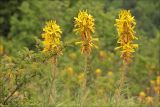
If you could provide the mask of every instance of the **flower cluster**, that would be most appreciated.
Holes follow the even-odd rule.
[[[140,102],[142,103],[146,103],[147,105],[151,105],[155,102],[154,101],[153,97],[149,96],[146,96],[146,93],[142,91],[142,92],[139,93],[139,97],[138,97]]]
[[[118,35],[118,39],[117,43],[121,45],[115,49],[120,49],[121,51],[121,56],[126,64],[128,64],[132,61],[131,58],[133,57],[132,53],[135,52],[135,48],[138,48],[138,44],[133,44],[133,40],[135,39],[139,39],[135,36],[135,32],[134,30],[136,23],[134,17],[135,16],[132,16],[130,11],[128,10],[124,10],[120,11],[119,17],[120,18],[116,19],[116,23],[115,25],[117,29]]]
[[[81,53],[89,54],[91,53],[91,49],[92,47],[96,47],[93,42],[94,41],[98,39],[92,38],[91,34],[92,35],[94,33],[95,29],[94,25],[94,21],[93,17],[89,14],[88,15],[87,11],[80,11],[78,15],[78,17],[73,18],[75,19],[75,23],[74,27],[76,28],[73,30],[81,35],[81,39],[83,39],[79,42],[76,43],[79,44],[79,43],[82,44],[81,47]]]
[[[57,54],[61,54],[61,47],[60,49],[61,45],[61,40],[60,42],[62,32],[60,28],[56,23],[57,22],[52,20],[48,22],[47,21],[45,28],[44,26],[43,31],[44,33],[42,35],[43,40],[44,38],[43,45],[44,43],[44,47],[43,51],[46,52],[53,51]]]
[[[138,97],[140,102],[143,103],[145,103],[149,105],[153,105],[155,101],[156,103],[157,99],[158,97],[159,99],[160,93],[160,76],[157,76],[156,80],[151,80],[150,83],[151,87],[148,87],[146,92],[148,93],[146,94],[144,91],[142,91],[139,93],[139,97]],[[147,96],[147,95],[148,94],[152,95],[151,96]]]

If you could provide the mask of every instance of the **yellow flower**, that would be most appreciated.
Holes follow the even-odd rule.
[[[105,57],[106,55],[105,51],[101,50],[100,52],[99,50],[99,54],[101,57]]]
[[[146,96],[145,92],[141,91],[139,94],[139,97],[144,98]]]
[[[138,96],[140,102],[144,102],[146,96],[145,92],[141,91],[139,94],[139,98]]]
[[[60,42],[62,32],[60,28],[56,23],[57,22],[52,20],[48,22],[46,22],[46,25],[43,29],[44,34],[43,32],[42,37],[44,39],[43,44],[44,44],[44,48],[43,50],[44,52],[53,51],[57,54],[61,54],[61,50],[60,45],[61,47],[61,40]]]
[[[101,69],[96,69],[96,71],[95,72],[97,77],[101,75],[102,71]]]
[[[93,41],[97,41],[97,39],[96,38],[92,38],[92,34],[94,33],[95,29],[94,25],[94,21],[93,17],[89,14],[88,15],[87,11],[81,11],[78,13],[78,17],[74,17],[75,21],[75,23],[74,27],[75,27],[74,31],[80,34],[81,38],[81,40],[82,41],[78,42],[75,43],[78,44],[80,43],[81,45],[81,53],[89,54],[91,53],[91,49],[92,47],[96,47],[93,42]]]
[[[106,52],[102,50],[100,51],[99,52],[99,56],[100,60],[104,60],[104,59],[106,56]]]
[[[132,17],[130,10],[122,10],[121,12],[120,10],[119,19],[116,19],[116,23],[115,25],[117,29],[118,35],[118,39],[117,43],[121,45],[115,49],[117,50],[118,49],[122,50],[121,51],[121,57],[126,64],[128,64],[132,61],[131,58],[133,57],[132,53],[135,52],[135,48],[138,48],[138,44],[133,44],[133,40],[135,39],[139,39],[135,36],[135,32],[134,30],[136,23],[134,17],[133,15]]]
[[[67,67],[67,71],[68,75],[73,75],[74,71],[72,67]]]
[[[107,72],[107,76],[112,77],[113,76],[113,72],[112,71],[108,71],[110,72]]]
[[[148,96],[146,98],[146,103],[149,104],[153,104],[153,98],[154,97]]]

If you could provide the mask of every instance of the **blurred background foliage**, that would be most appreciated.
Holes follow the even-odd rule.
[[[136,34],[139,39],[138,41],[139,47],[135,54],[134,60],[132,64],[127,73],[129,90],[130,90],[132,95],[137,95],[141,90],[145,90],[148,85],[149,87],[149,81],[156,78],[156,76],[160,74],[160,11],[159,13],[160,5],[160,0],[1,0],[0,3],[0,54],[0,59],[3,65],[8,57],[14,57],[11,59],[22,62],[23,58],[20,57],[18,53],[22,51],[23,55],[27,54],[28,51],[31,50],[38,53],[37,46],[37,40],[41,40],[42,29],[46,21],[53,19],[59,24],[63,32],[62,37],[62,41],[67,42],[71,41],[79,37],[73,33],[74,18],[80,10],[87,10],[94,17],[95,21],[96,32],[94,36],[99,38],[99,48],[93,52],[91,59],[91,63],[93,72],[98,68],[102,70],[102,74],[105,75],[110,71],[112,71],[117,79],[119,78],[119,73],[121,64],[121,60],[119,57],[119,53],[114,50],[117,45],[117,34],[115,26],[115,20],[118,16],[118,12],[122,9],[129,9],[135,17],[137,23],[136,28]],[[80,54],[79,47],[75,45],[65,49],[64,55],[59,59],[59,69],[63,71],[67,66],[71,66],[77,73],[81,72],[83,64],[83,58]],[[40,68],[30,69],[29,68],[29,72],[34,71],[41,71],[39,76],[48,75],[46,69],[50,69],[36,60],[35,66],[42,65]],[[31,68],[28,62],[20,63],[23,67],[22,68],[26,66]],[[39,56],[38,58],[37,53],[33,58],[36,56],[40,61],[44,60],[42,56],[38,54]],[[109,82],[101,77],[100,81],[103,81],[101,85],[104,87],[103,82]],[[20,77],[24,79],[29,78],[26,73],[25,76],[27,77]],[[73,84],[76,84],[73,78]],[[107,87],[112,90],[113,87]],[[29,50],[24,49],[26,46]],[[59,82],[63,83],[64,79]],[[41,73],[46,70],[46,73]],[[108,84],[113,84],[112,81]],[[43,83],[38,82],[39,85]],[[27,70],[24,71],[28,74]],[[61,75],[66,75],[62,73]],[[43,78],[44,80],[47,78]],[[73,88],[70,84],[71,88]]]

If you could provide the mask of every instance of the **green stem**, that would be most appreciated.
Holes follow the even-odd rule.
[[[119,84],[118,88],[115,93],[116,99],[116,107],[119,107],[121,104],[121,100],[120,102],[121,98],[121,90],[123,90],[126,78],[127,67],[129,67],[127,65],[123,65],[120,75],[121,79],[120,77]]]
[[[48,104],[50,104],[50,98],[54,97],[53,98],[53,103],[55,107],[56,99],[56,85],[55,87],[56,83],[55,82],[56,78],[56,74],[57,70],[56,63],[54,63],[52,68],[51,77],[51,82],[50,89],[48,95],[48,102],[47,100]],[[55,59],[56,58],[52,59],[55,60]],[[51,105],[49,105],[49,106],[50,106]]]

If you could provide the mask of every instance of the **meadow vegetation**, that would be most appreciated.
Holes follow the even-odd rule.
[[[40,0],[7,0],[9,1],[2,0],[0,3],[0,58],[0,106],[8,106],[15,107],[19,106],[48,107],[160,107],[160,19],[160,15],[158,10],[160,7],[160,0]]]

